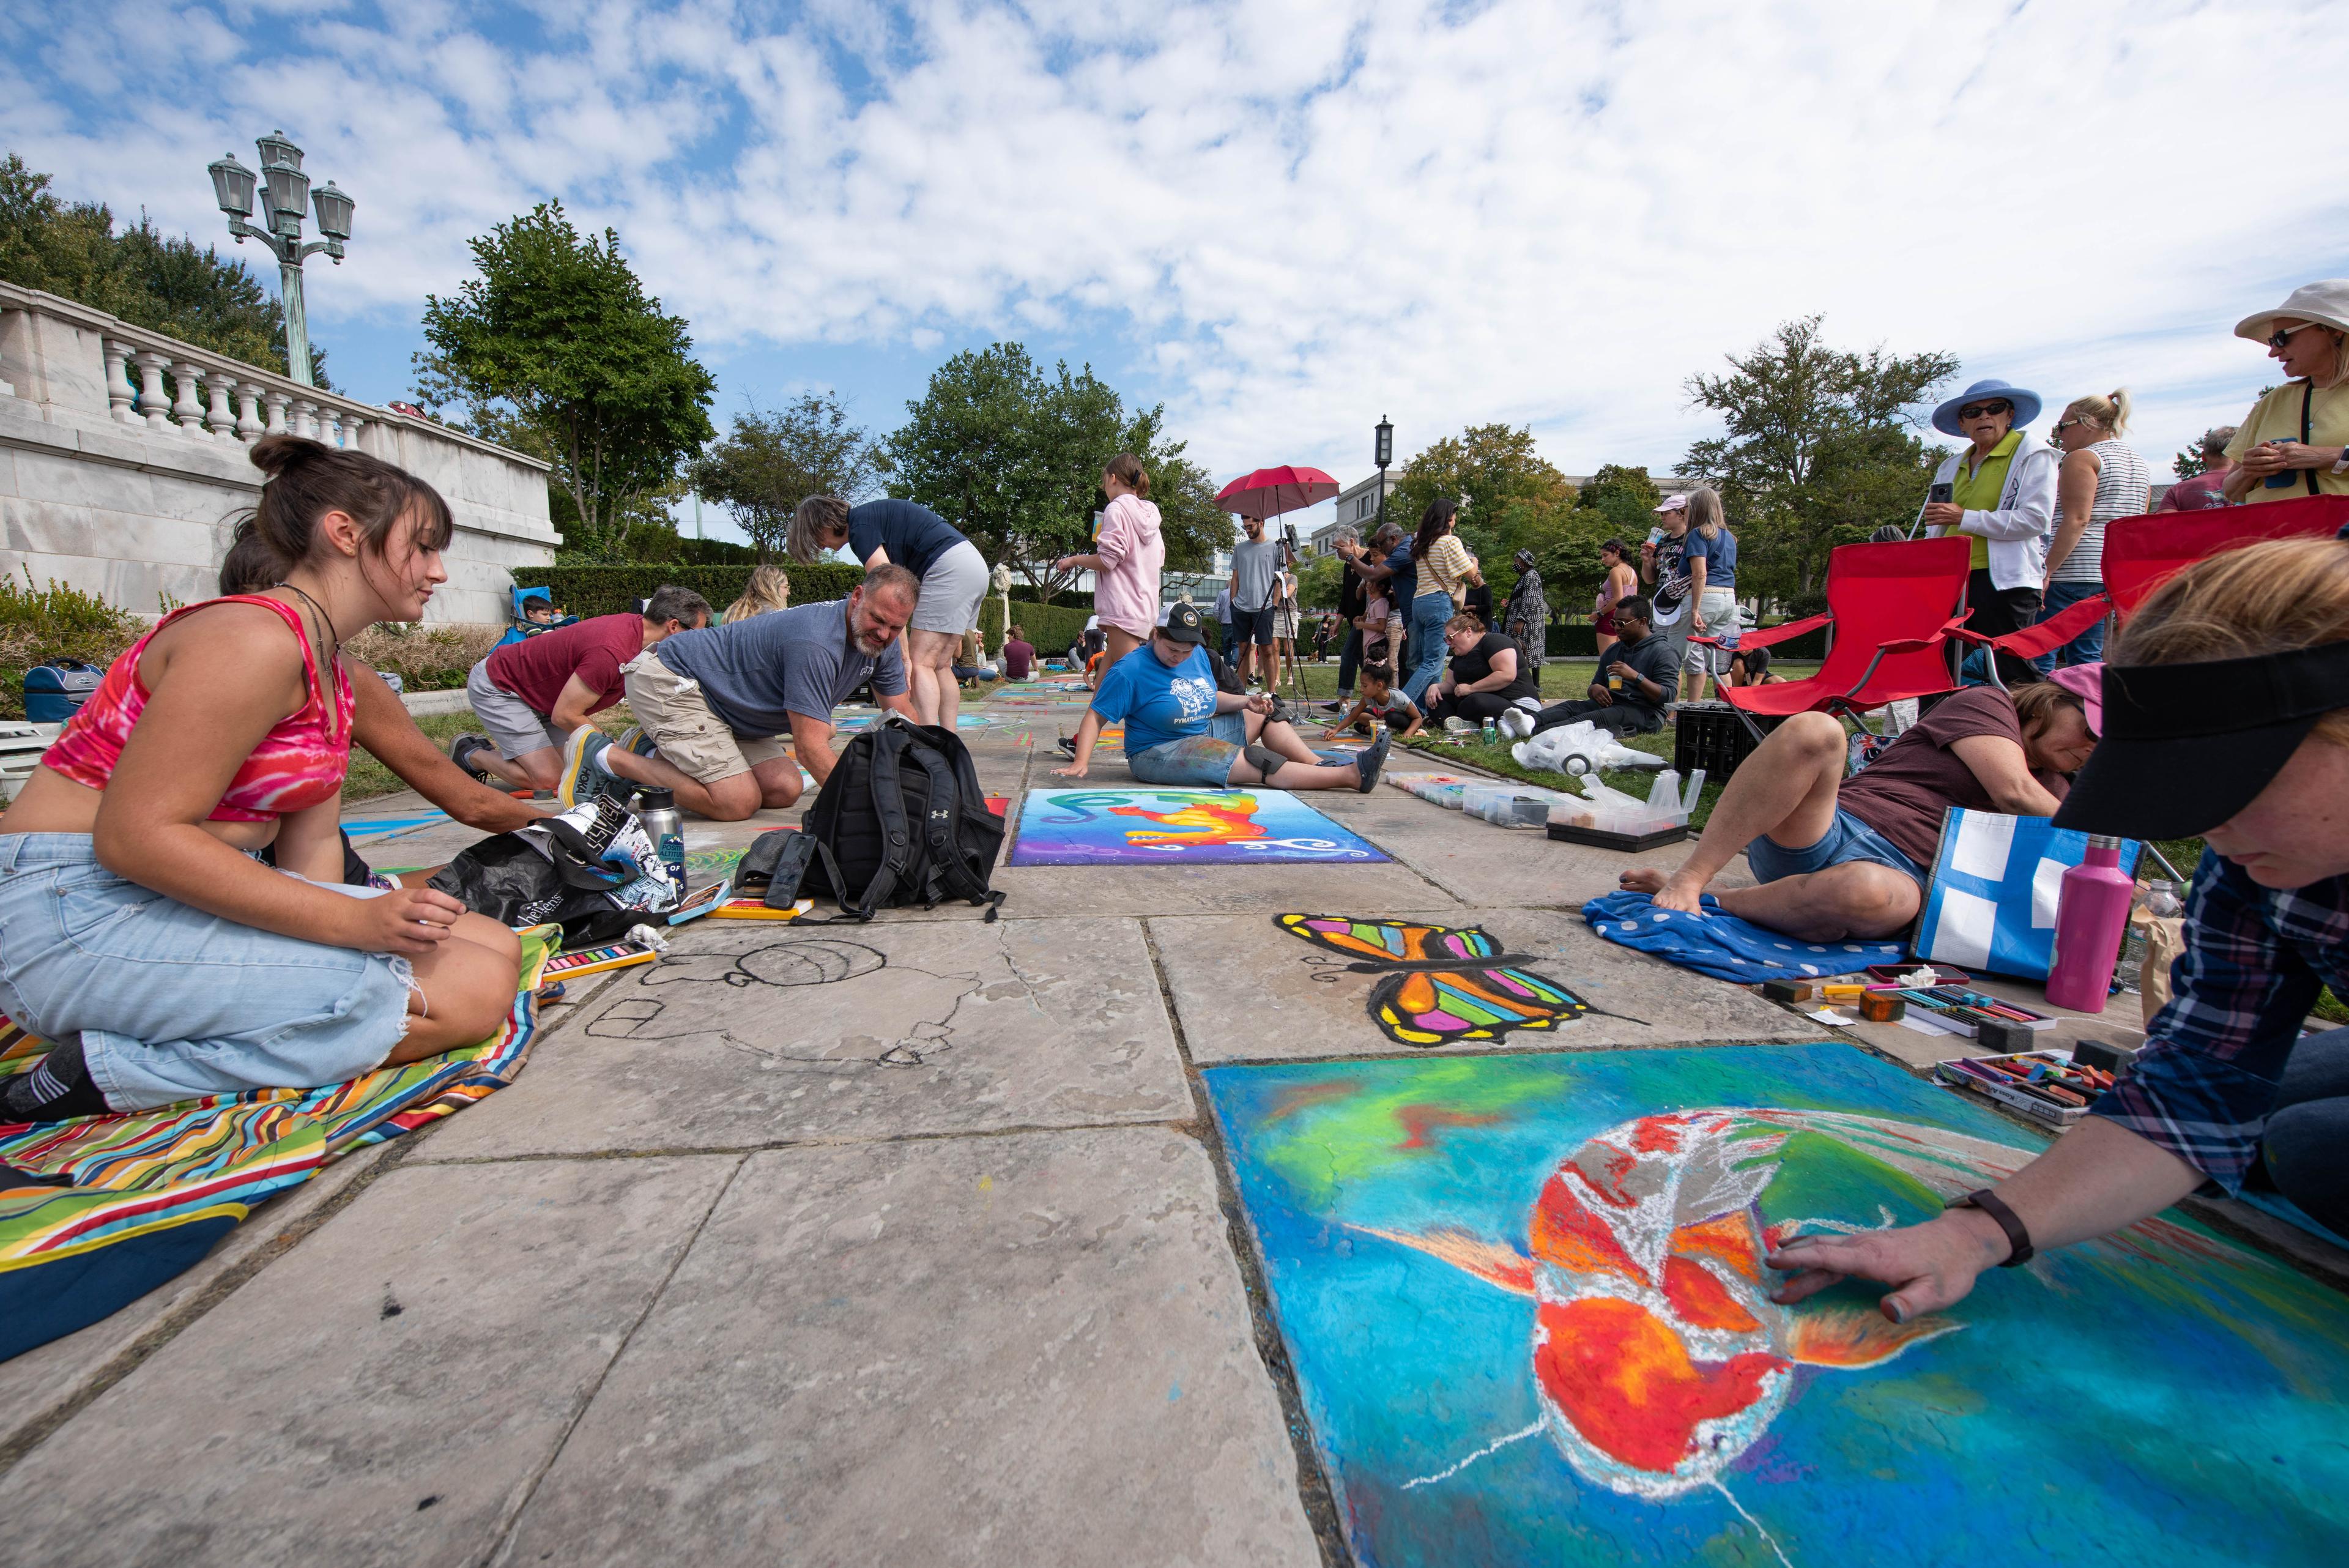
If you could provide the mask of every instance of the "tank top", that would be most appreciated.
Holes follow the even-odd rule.
[[[235,595],[188,606],[166,617],[113,662],[107,675],[43,756],[43,764],[72,782],[103,790],[150,695],[138,675],[140,659],[155,635],[182,617],[222,603],[264,605],[285,620],[302,649],[308,695],[301,708],[274,726],[247,756],[208,818],[214,821],[260,822],[307,809],[336,795],[347,771],[355,700],[347,676],[336,682],[336,716],[329,733],[318,665],[300,617],[292,607],[265,597]]]
[[[2070,554],[2051,575],[2050,581],[2102,584],[2102,559],[2106,524],[2115,518],[2140,515],[2146,511],[2149,473],[2144,460],[2136,450],[2118,439],[2106,439],[2082,450],[2096,453],[2101,465],[2088,524]]]

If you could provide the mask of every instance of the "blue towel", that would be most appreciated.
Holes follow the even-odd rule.
[[[1593,899],[1582,908],[1583,918],[1604,939],[1717,978],[1741,983],[1818,978],[1905,961],[1903,944],[1885,941],[1852,941],[1826,944],[1806,944],[1722,912],[1718,901],[1707,894],[1701,900],[1704,912],[1697,916],[1655,909],[1650,894],[1619,891]]]

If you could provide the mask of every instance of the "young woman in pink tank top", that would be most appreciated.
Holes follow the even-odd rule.
[[[195,605],[167,618],[119,659],[0,821],[0,1011],[54,1044],[42,1066],[0,1090],[0,1124],[53,1120],[262,1088],[317,1086],[479,1042],[493,1031],[514,1000],[521,949],[512,932],[433,889],[345,887],[337,816],[354,704],[337,654],[344,639],[378,620],[417,620],[439,583],[451,514],[432,487],[378,459],[286,435],[257,441],[251,458],[270,478],[231,552],[247,567],[264,556],[276,587]],[[271,845],[280,870],[252,857]]]

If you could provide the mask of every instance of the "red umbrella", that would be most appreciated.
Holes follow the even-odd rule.
[[[1282,466],[1259,470],[1231,482],[1216,495],[1217,505],[1226,512],[1268,518],[1309,506],[1335,496],[1342,487],[1327,472],[1309,467]]]

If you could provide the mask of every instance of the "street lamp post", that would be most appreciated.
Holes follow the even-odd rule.
[[[1384,474],[1392,461],[1392,426],[1384,415],[1375,428],[1374,461],[1379,472],[1379,504],[1377,529],[1382,531],[1386,521],[1386,487]]]
[[[256,140],[262,168],[258,176],[230,153],[208,166],[220,208],[228,216],[230,231],[240,244],[248,237],[261,240],[279,260],[289,377],[304,385],[315,385],[307,335],[302,266],[307,256],[325,251],[338,265],[345,254],[355,202],[331,182],[313,192],[302,167],[303,152],[280,130]],[[326,239],[305,244],[301,238],[305,213],[314,204],[317,223]],[[245,221],[253,214],[257,183],[266,224],[258,227]]]

